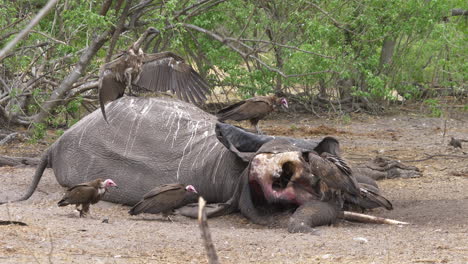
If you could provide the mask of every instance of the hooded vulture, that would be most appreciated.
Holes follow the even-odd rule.
[[[320,178],[321,182],[320,183],[322,194],[322,199],[330,199],[327,195],[332,195],[339,203],[341,208],[343,208],[345,200],[351,202],[362,204],[368,204],[373,205],[373,208],[381,206],[389,210],[393,209],[392,203],[385,198],[386,197],[381,196],[377,188],[363,183],[359,183],[353,175],[351,169],[344,160],[339,157],[339,156],[324,152],[320,155],[311,151],[308,156],[310,166],[310,170],[312,174]]]
[[[99,178],[92,181],[76,185],[68,189],[61,200],[58,202],[58,206],[66,206],[71,204],[75,204],[77,209],[80,213],[80,217],[86,216],[88,213],[90,204],[95,204],[100,201],[103,196],[106,192],[108,187],[117,187],[117,185],[110,179],[103,180]],[[81,209],[78,209],[79,205],[82,205]]]
[[[115,100],[123,96],[126,88],[130,89],[135,86],[141,89],[158,92],[165,92],[169,90],[177,95],[181,99],[187,102],[198,103],[203,103],[206,99],[206,95],[209,90],[209,86],[197,72],[179,56],[171,52],[165,52],[150,54],[145,54],[140,47],[149,34],[158,33],[156,29],[152,28],[148,28],[142,35],[128,50],[124,52],[112,61],[103,65],[100,72],[99,81],[99,97],[100,107],[106,122],[105,103]]]
[[[181,184],[167,184],[156,187],[144,195],[141,201],[134,205],[129,211],[129,215],[136,215],[142,213],[154,213],[152,214],[162,213],[164,217],[170,219],[168,216],[173,210],[181,207],[190,203],[196,202],[198,198],[198,194],[195,188],[191,185],[185,186]]]
[[[223,122],[226,120],[233,120],[238,121],[245,120],[249,120],[252,126],[254,126],[258,134],[260,130],[258,126],[258,122],[266,116],[273,111],[279,106],[283,107],[288,108],[288,101],[284,98],[279,98],[274,95],[272,96],[259,96],[247,99],[234,104],[227,107],[219,111],[216,115],[219,121]]]

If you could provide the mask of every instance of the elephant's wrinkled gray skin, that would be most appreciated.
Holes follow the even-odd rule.
[[[210,216],[225,214],[239,210],[245,216],[255,222],[265,224],[272,220],[268,213],[271,209],[297,207],[304,203],[310,206],[308,200],[319,200],[318,191],[314,178],[309,176],[306,181],[301,175],[307,172],[303,153],[312,150],[319,152],[326,151],[338,155],[338,142],[330,137],[318,142],[297,139],[256,135],[226,124],[218,123],[215,117],[190,104],[167,98],[146,98],[124,97],[107,105],[109,126],[98,110],[88,115],[64,133],[44,154],[34,176],[33,183],[25,196],[18,200],[28,199],[33,193],[46,167],[51,167],[59,183],[63,186],[69,186],[99,178],[111,178],[121,187],[105,195],[104,200],[133,206],[146,192],[158,185],[173,183],[192,184],[211,206],[208,211]],[[329,223],[337,217],[331,214],[320,221],[306,221],[312,223]],[[189,207],[181,210],[182,214],[193,216],[197,213]],[[292,227],[305,221],[303,217],[290,223]],[[321,212],[327,205],[319,201],[320,207],[316,212]]]

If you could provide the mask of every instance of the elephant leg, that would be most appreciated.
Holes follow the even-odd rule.
[[[291,217],[288,226],[288,231],[291,233],[308,233],[317,234],[317,231],[313,227],[317,226],[333,224],[336,220],[339,213],[337,207],[332,204],[326,202],[314,200],[310,200],[302,205],[296,209],[295,213]]]

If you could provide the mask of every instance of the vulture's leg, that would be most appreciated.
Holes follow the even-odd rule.
[[[127,81],[126,86],[129,92],[129,95],[133,96],[132,85],[132,76],[133,68],[127,68],[125,71],[125,76]]]
[[[259,122],[259,120],[257,119],[250,119],[250,122],[253,127],[255,127],[256,133],[262,135],[263,135],[263,133],[260,129],[258,124]]]
[[[88,204],[82,204],[82,210],[80,212],[80,217],[86,217],[88,215],[89,211],[89,209],[90,205]]]
[[[82,214],[82,209],[79,208],[80,204],[76,204],[75,207],[75,208],[80,214],[80,218]]]

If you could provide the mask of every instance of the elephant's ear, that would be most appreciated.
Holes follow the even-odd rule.
[[[340,149],[338,140],[332,137],[325,137],[322,141],[318,143],[318,144],[314,149],[319,155],[325,152],[338,156],[340,156]]]
[[[265,143],[274,139],[274,137],[254,134],[246,131],[240,128],[227,124],[218,122],[215,129],[216,135],[219,141],[227,148],[234,153],[244,161],[248,162],[252,159],[259,148]]]

